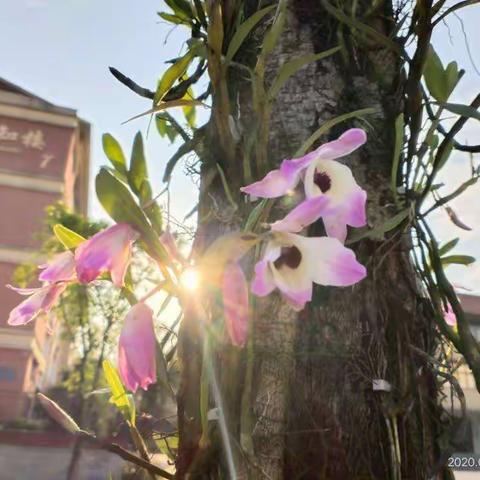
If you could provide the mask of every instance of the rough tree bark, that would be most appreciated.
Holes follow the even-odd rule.
[[[275,296],[259,301],[254,321],[254,361],[251,397],[253,452],[238,452],[239,478],[258,479],[426,479],[438,474],[433,470],[439,454],[438,440],[441,418],[434,374],[424,360],[415,355],[415,347],[433,355],[436,347],[436,334],[429,311],[423,305],[409,255],[410,236],[397,232],[377,240],[364,240],[353,246],[361,262],[368,266],[368,278],[352,288],[316,288],[313,303],[299,315]],[[302,55],[327,50],[342,41],[348,53],[348,59],[339,55],[307,66],[289,80],[277,97],[271,119],[268,153],[271,168],[292,154],[324,122],[341,114],[373,106],[377,112],[368,118],[369,141],[359,153],[349,156],[347,161],[358,181],[368,191],[368,219],[371,226],[379,225],[396,213],[389,188],[393,146],[395,118],[402,109],[403,78],[400,57],[387,47],[353,34],[348,27],[339,23],[317,0],[291,0],[288,5],[287,21],[274,53],[268,58],[267,81],[284,62]],[[198,327],[192,328],[194,321],[186,319],[180,337],[180,350],[183,372],[179,401],[180,450],[177,465],[177,478],[225,478],[218,473],[223,462],[220,447],[199,449],[200,428],[198,392],[201,369],[201,341]],[[200,198],[200,233],[212,239],[221,231],[235,230],[242,221],[243,209],[228,218],[228,205],[221,182],[207,180],[213,168],[204,163],[202,185],[208,185]],[[243,358],[233,370],[225,371],[227,363],[221,362],[224,377],[236,377],[237,389],[226,403],[235,445],[240,442],[241,395],[244,388],[245,362]],[[392,1],[378,2],[367,18],[370,26],[388,37],[395,26]],[[251,117],[251,91],[249,83],[231,79],[236,95],[231,103],[238,106],[237,114],[247,130]],[[334,127],[322,141],[335,137],[349,126],[365,126],[355,121]],[[227,172],[233,192],[242,180],[239,172]],[[215,132],[211,123],[207,146],[215,159]],[[202,212],[209,212],[212,208],[225,214],[203,222]],[[246,17],[259,8],[256,1],[245,2]],[[358,1],[357,14],[362,15],[372,2]],[[230,354],[226,348],[216,358],[224,360]],[[311,229],[321,234],[321,224]]]

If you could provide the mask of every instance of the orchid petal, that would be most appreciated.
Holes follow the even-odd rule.
[[[153,325],[153,312],[145,303],[139,303],[130,308],[125,318],[119,340],[118,353],[118,360],[119,372],[126,387],[134,393],[139,386],[147,391],[148,386],[156,381],[156,340]]]
[[[67,286],[67,283],[58,283],[49,286],[35,289],[16,289],[13,287],[9,287],[13,290],[26,292],[25,291],[30,290],[34,292],[10,312],[7,322],[9,325],[16,326],[28,324],[36,318],[39,314],[48,312],[54,305]]]
[[[300,174],[302,170],[308,166],[308,162],[306,163],[301,160],[284,160],[279,169],[270,171],[262,180],[241,188],[241,191],[256,197],[267,198],[273,198],[280,197],[296,187],[300,179]]]
[[[111,272],[113,283],[117,286],[122,287],[124,283],[124,277],[130,261],[132,245],[134,241],[138,238],[138,233],[127,224],[117,224],[98,233],[78,246],[75,252],[75,257],[77,276],[80,283],[88,283],[96,279],[99,275],[105,271]]]
[[[246,280],[242,268],[236,263],[229,263],[225,268],[222,280],[222,290],[225,320],[225,324],[232,344],[240,347],[244,347],[247,337],[248,316],[249,310],[248,289]]]
[[[353,251],[345,247],[341,242],[334,238],[324,237],[312,237],[308,238],[304,237],[296,236],[295,242],[306,259],[306,263],[310,270],[310,274],[312,281],[320,285],[333,286],[349,286],[357,283],[365,277],[367,273],[365,267],[358,262]]]
[[[49,282],[53,283],[61,281],[72,281],[75,277],[75,264],[74,255],[69,250],[58,254],[48,263],[39,267],[44,270],[39,274],[39,280],[43,282]]]
[[[291,269],[287,267],[279,268],[275,268],[274,263],[272,267],[272,272],[275,284],[276,284],[285,300],[296,310],[302,310],[307,302],[311,301],[313,289],[312,281],[310,277],[306,258],[303,255],[300,263],[296,269]]]
[[[285,217],[281,220],[276,222],[271,225],[271,230],[282,232],[290,232],[295,233],[300,231],[314,222],[324,215],[333,213],[329,203],[328,197],[324,196],[318,196],[306,200],[297,206]]]
[[[276,284],[274,282],[272,273],[270,269],[269,262],[266,260],[260,260],[255,266],[255,275],[251,285],[251,289],[254,294],[260,297],[263,297],[269,295],[276,288]]]
[[[327,236],[334,238],[338,240],[343,244],[345,242],[347,235],[347,225],[346,221],[342,216],[338,215],[339,216],[328,216],[323,218],[324,225]]]
[[[335,140],[322,145],[315,151],[317,158],[321,158],[327,160],[331,160],[343,157],[351,153],[364,144],[367,140],[366,132],[362,129],[356,128],[352,128],[343,133],[339,138]]]

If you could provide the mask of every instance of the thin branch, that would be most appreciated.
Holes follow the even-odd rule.
[[[467,181],[450,194],[444,197],[442,197],[432,206],[424,213],[421,215],[425,216],[427,215],[436,209],[444,205],[452,200],[469,188],[469,187],[473,185],[478,181],[479,177],[473,177]]]
[[[135,82],[131,79],[113,67],[109,67],[109,70],[114,77],[121,83],[138,95],[143,97],[148,98],[153,100],[155,92],[146,88],[142,87]]]
[[[455,136],[463,127],[470,118],[462,116],[456,121],[443,140],[438,149],[435,158],[432,171],[428,179],[420,200],[417,204],[419,208],[431,189],[431,187],[441,165],[441,161],[449,146],[449,145],[453,140]],[[475,97],[475,99],[471,102],[470,107],[477,109],[480,105],[480,94]]]
[[[192,75],[179,83],[179,84],[169,90],[162,100],[167,101],[177,100],[183,98],[187,92],[188,89],[199,80],[206,70],[205,62],[202,59],[199,63],[196,69]],[[131,79],[113,67],[109,67],[109,70],[117,80],[138,95],[153,100],[155,95],[155,92],[139,85]]]
[[[460,143],[453,138],[453,148],[459,151],[467,152],[472,153],[480,153],[480,145],[465,145]],[[435,120],[435,115],[432,108],[431,104],[426,93],[424,91],[425,106],[427,113],[431,121]],[[442,125],[438,123],[436,130],[445,137],[448,133]]]
[[[108,443],[100,441],[93,435],[84,431],[80,431],[78,434],[90,441],[94,442],[100,448],[115,454],[127,461],[143,468],[153,474],[169,480],[173,480],[176,476],[147,461],[127,450],[115,443]]]
[[[440,22],[445,19],[448,15],[456,11],[465,7],[480,3],[480,0],[464,0],[454,5],[449,8],[443,13],[438,17],[435,20],[432,25],[434,27]]]

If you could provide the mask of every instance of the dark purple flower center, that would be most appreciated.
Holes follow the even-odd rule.
[[[296,269],[300,264],[302,257],[300,250],[295,246],[289,247],[281,247],[281,255],[274,261],[274,265],[277,270],[281,268],[284,265],[291,269]]]
[[[314,182],[318,187],[321,191],[323,193],[327,192],[331,187],[331,179],[328,175],[328,174],[324,172],[320,172],[316,171],[314,175]]]

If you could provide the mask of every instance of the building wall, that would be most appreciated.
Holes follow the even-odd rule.
[[[8,313],[24,299],[14,292],[3,287],[6,283],[12,283],[12,273],[18,264],[28,261],[41,261],[36,251],[39,245],[39,240],[36,235],[42,227],[46,207],[59,200],[82,213],[86,213],[88,187],[89,125],[77,118],[74,111],[55,106],[0,80],[0,206],[0,331],[0,422],[28,415],[35,390],[53,385],[58,379],[61,369],[60,360],[65,364],[67,349],[62,345],[58,331],[53,337],[48,334],[47,319],[40,317],[29,325],[18,327],[7,326]]]

